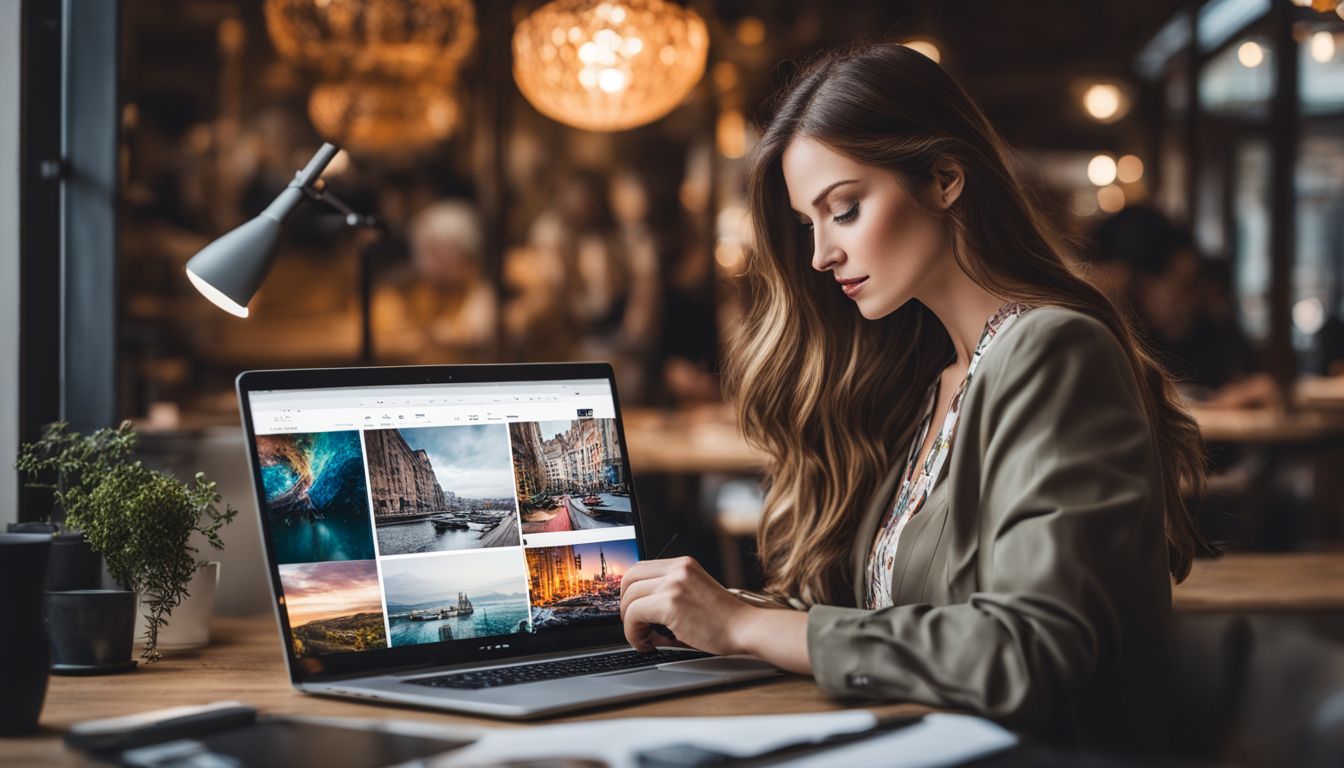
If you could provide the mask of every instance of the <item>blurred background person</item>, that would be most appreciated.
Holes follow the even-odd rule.
[[[492,359],[495,347],[496,295],[483,266],[483,232],[477,212],[471,204],[462,200],[445,200],[429,205],[411,218],[408,228],[409,263],[384,277],[375,291],[372,310],[376,337],[375,348],[378,358],[425,364],[481,362]]]
[[[1208,406],[1240,407],[1278,405],[1283,401],[1271,377],[1255,370],[1253,350],[1235,320],[1229,274],[1219,261],[1199,257],[1187,232],[1174,226],[1165,216],[1150,207],[1129,207],[1102,222],[1095,231],[1093,258],[1087,269],[1090,280],[1119,306],[1126,308],[1142,334],[1177,380],[1184,397]]]
[[[659,300],[657,247],[648,228],[649,202],[639,181],[628,176],[612,178],[598,172],[585,170],[569,174],[560,182],[553,206],[539,216],[530,229],[527,248],[510,254],[515,265],[506,267],[506,277],[518,293],[510,302],[527,302],[510,310],[508,324],[516,351],[528,359],[587,359],[613,362],[623,398],[635,402],[646,400],[647,379],[644,373],[658,330]]]

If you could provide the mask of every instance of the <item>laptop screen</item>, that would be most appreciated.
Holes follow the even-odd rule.
[[[252,391],[248,394],[264,534],[279,577],[280,602],[288,620],[292,657],[297,660],[466,640],[478,649],[509,648],[512,640],[618,621],[620,578],[639,557],[628,467],[623,454],[613,393],[607,379],[411,385]],[[327,665],[300,664],[316,672]]]

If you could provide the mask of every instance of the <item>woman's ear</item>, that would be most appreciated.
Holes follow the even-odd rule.
[[[952,206],[960,196],[964,185],[964,173],[962,167],[951,159],[945,157],[939,159],[934,165],[935,201],[942,210],[946,210]]]

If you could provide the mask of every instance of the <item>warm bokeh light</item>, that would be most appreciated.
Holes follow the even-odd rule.
[[[1336,46],[1334,35],[1328,31],[1318,31],[1311,36],[1309,46],[1310,56],[1319,63],[1328,63],[1335,56]]]
[[[1116,213],[1124,209],[1125,205],[1125,195],[1122,188],[1116,185],[1112,184],[1099,189],[1096,196],[1098,205],[1103,212],[1110,213]]]
[[[712,69],[711,76],[717,90],[724,92],[733,90],[738,84],[740,79],[737,67],[732,61],[718,61]]]
[[[730,109],[720,114],[716,128],[716,145],[720,154],[727,158],[734,159],[743,157],[746,152],[746,122],[743,114],[740,110]]]
[[[341,175],[349,168],[350,160],[348,153],[344,149],[340,149],[333,157],[331,161],[323,172],[321,177],[337,176]]]
[[[737,274],[745,264],[745,250],[742,245],[735,243],[721,243],[715,246],[715,258],[716,262],[726,274]]]
[[[591,131],[619,131],[643,125],[662,117],[680,104],[704,73],[709,40],[706,24],[696,12],[661,0],[556,0],[536,10],[516,26],[513,38],[514,78],[525,98],[542,114],[568,125]]]
[[[754,46],[761,44],[764,40],[766,35],[766,26],[760,19],[753,17],[746,17],[737,24],[736,34],[738,41],[745,45]]]
[[[1074,215],[1084,218],[1090,217],[1096,214],[1099,209],[1095,194],[1085,191],[1080,191],[1073,194],[1071,208]]]
[[[1095,156],[1089,161],[1087,169],[1087,176],[1094,185],[1101,187],[1111,184],[1116,180],[1117,172],[1117,166],[1115,160],[1108,155],[1100,154]]]
[[[1109,120],[1118,116],[1122,106],[1122,94],[1117,86],[1107,83],[1096,83],[1087,88],[1083,98],[1084,108],[1090,116],[1097,120],[1104,121]]]
[[[1317,333],[1323,327],[1325,320],[1325,312],[1323,304],[1319,299],[1312,297],[1300,300],[1293,305],[1292,312],[1293,323],[1296,329],[1303,334],[1310,335]]]
[[[1263,62],[1264,56],[1263,50],[1258,43],[1251,41],[1247,41],[1239,47],[1237,53],[1238,61],[1244,66],[1248,68],[1254,68],[1258,66]]]
[[[933,41],[924,39],[914,39],[904,43],[905,46],[912,49],[930,59],[936,63],[941,63],[941,53],[939,48]]]
[[[1136,156],[1131,154],[1121,157],[1116,164],[1116,178],[1123,183],[1134,183],[1140,180],[1143,176],[1144,168],[1142,160]]]

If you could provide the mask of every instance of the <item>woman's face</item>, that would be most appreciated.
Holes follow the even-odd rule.
[[[811,264],[818,271],[831,272],[840,290],[855,302],[861,314],[869,320],[882,318],[927,291],[936,291],[941,274],[956,262],[948,256],[950,245],[942,220],[917,205],[892,171],[859,163],[816,140],[801,135],[790,142],[782,156],[782,169],[792,208],[802,224],[810,229],[814,247]]]

